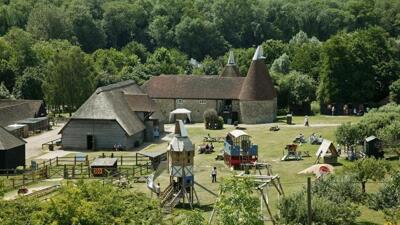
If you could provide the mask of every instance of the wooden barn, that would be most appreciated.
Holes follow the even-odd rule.
[[[2,173],[7,172],[4,170],[14,169],[18,167],[19,166],[25,166],[25,141],[15,136],[2,127],[0,127],[0,173]]]
[[[67,123],[60,132],[62,136],[62,145],[64,149],[78,149],[82,150],[103,149],[112,149],[116,146],[123,149],[130,149],[138,146],[146,140],[152,140],[153,136],[153,130],[157,128],[163,130],[157,118],[153,118],[156,107],[155,103],[145,94],[141,90],[133,81],[126,81],[98,88],[80,108],[75,112]]]

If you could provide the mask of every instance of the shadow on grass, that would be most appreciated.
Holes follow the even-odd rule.
[[[199,204],[195,204],[197,203],[194,204],[192,209],[196,209],[200,211],[207,212],[211,212],[213,209],[214,204],[204,204],[206,205]],[[183,209],[191,209],[189,204],[185,204],[179,203],[176,207],[176,208]]]
[[[371,222],[363,221],[359,221],[361,222],[353,223],[353,225],[379,225],[379,224]]]
[[[386,160],[391,161],[395,161],[400,159],[400,156],[389,156],[391,157],[387,157]]]

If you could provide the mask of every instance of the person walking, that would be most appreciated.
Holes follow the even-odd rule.
[[[333,105],[331,109],[332,115],[333,117],[335,114],[335,106]]]
[[[309,122],[307,114],[304,119],[304,126],[308,126],[307,127],[309,126]]]
[[[217,172],[216,167],[213,167],[212,172],[211,170],[212,183],[216,183],[217,181],[216,182]]]

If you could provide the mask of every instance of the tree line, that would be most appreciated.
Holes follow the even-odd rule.
[[[81,105],[96,87],[131,78],[141,84],[152,76],[162,74],[218,74],[226,62],[228,49],[234,51],[241,74],[245,77],[255,45],[263,44],[267,64],[277,88],[280,108],[289,110],[309,107],[311,101],[351,103],[378,102],[390,94],[393,101],[399,101],[399,84],[400,62],[400,2],[393,0],[292,0],[288,1],[274,0],[228,0],[191,1],[171,0],[164,1],[148,0],[143,1],[113,0],[46,0],[1,0],[0,8],[0,98],[16,98],[45,99],[48,104],[71,112]]]

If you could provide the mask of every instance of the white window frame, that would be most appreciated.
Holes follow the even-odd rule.
[[[199,104],[206,104],[206,100],[202,99],[200,101],[199,99]]]

